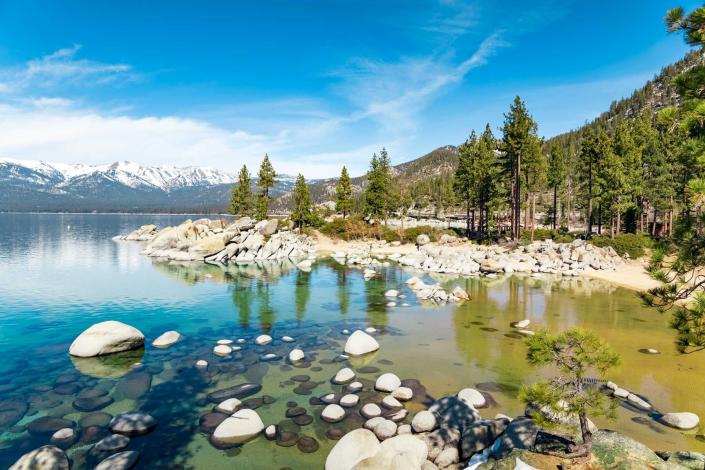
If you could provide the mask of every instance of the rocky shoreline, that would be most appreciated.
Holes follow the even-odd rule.
[[[151,257],[177,261],[201,261],[225,264],[232,262],[243,263],[258,261],[273,261],[285,259],[298,260],[312,256],[315,252],[315,248],[308,237],[295,233],[287,227],[281,227],[278,219],[271,219],[258,222],[246,217],[227,224],[223,219],[199,219],[194,221],[188,220],[177,226],[159,229],[154,225],[144,225],[126,235],[116,236],[115,240],[148,242],[142,253]]]
[[[189,369],[207,384],[222,374],[243,373],[249,369],[277,367],[292,376],[281,385],[294,387],[294,393],[308,398],[308,403],[287,402],[284,420],[262,419],[257,409],[277,401],[257,380],[208,390],[205,398],[213,408],[200,416],[198,428],[217,449],[239,448],[254,439],[266,439],[281,447],[295,446],[303,453],[318,452],[321,436],[302,432],[308,425],[325,426],[325,439],[336,442],[325,459],[326,470],[371,469],[480,469],[484,470],[569,468],[680,469],[705,470],[705,455],[694,452],[655,452],[622,434],[594,427],[593,455],[580,459],[567,458],[575,435],[575,422],[561,415],[542,412],[544,418],[557,424],[558,428],[546,428],[532,418],[534,411],[530,406],[522,416],[511,417],[500,413],[493,392],[501,390],[487,383],[461,389],[456,395],[434,399],[418,380],[397,377],[390,362],[379,358],[386,336],[369,327],[364,330],[322,331],[306,337],[305,329],[291,329],[291,336],[268,335],[223,338],[198,346]],[[195,345],[176,331],[166,331],[145,344],[145,336],[135,327],[114,321],[92,325],[73,341],[69,354],[82,358],[118,355],[135,348],[144,348],[149,355],[178,350],[190,351]],[[137,408],[106,420],[106,433],[92,445],[88,455],[98,469],[129,469],[137,464],[141,453],[129,444],[159,427],[157,418]],[[48,443],[23,455],[11,469],[42,468],[69,469],[70,463],[66,453],[89,428],[80,429],[69,421],[55,418],[50,423],[41,418],[29,424],[30,430],[42,428]],[[614,383],[592,383],[604,394],[623,399],[625,404],[651,416],[654,412],[643,397],[636,400]],[[143,377],[149,374],[143,363],[132,364],[117,387],[127,393],[127,385],[143,389]],[[654,423],[684,428],[697,426],[697,415],[674,414],[673,419],[661,415]],[[85,393],[73,406],[94,411],[106,406],[104,395]],[[326,382],[308,376],[304,370],[319,371],[324,366],[333,371]],[[380,367],[370,366],[369,357],[375,356]]]

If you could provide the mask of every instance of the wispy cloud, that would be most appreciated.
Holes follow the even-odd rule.
[[[477,25],[479,21],[480,14],[480,10],[476,2],[469,2],[458,0],[442,0],[439,5],[439,9],[433,16],[428,25],[423,26],[421,30],[451,36],[458,36],[467,33],[469,29]]]
[[[399,62],[390,63],[376,62],[365,59],[357,59],[351,62],[347,68],[337,71],[335,75],[342,80],[339,92],[359,109],[350,115],[349,120],[354,121],[370,118],[377,120],[383,126],[401,131],[415,130],[417,116],[426,106],[446,88],[463,80],[470,71],[487,63],[488,59],[500,48],[508,44],[501,39],[501,32],[495,32],[481,42],[476,51],[460,63],[452,63],[447,55],[409,58],[402,58]]]
[[[29,90],[46,89],[69,85],[94,86],[114,82],[120,80],[133,79],[137,77],[129,64],[110,64],[77,57],[82,46],[75,45],[69,48],[64,48],[42,57],[28,61],[20,67],[6,69],[0,72],[0,93],[19,93]]]

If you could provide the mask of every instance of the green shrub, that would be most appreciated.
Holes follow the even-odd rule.
[[[566,230],[560,229],[555,230],[551,229],[538,228],[534,230],[534,240],[552,239],[555,243],[569,243],[578,238],[578,235],[572,234]],[[521,241],[528,244],[531,240],[531,230],[522,230],[521,235]]]
[[[428,226],[424,226],[405,228],[403,232],[398,228],[385,227],[382,225],[371,225],[358,216],[352,216],[344,220],[340,218],[338,218],[324,224],[320,229],[321,232],[331,237],[346,240],[355,240],[367,238],[372,238],[383,239],[388,242],[397,241],[404,243],[414,243],[418,234],[427,234],[432,241],[438,241],[443,234],[456,235],[454,231],[447,229],[440,229]]]
[[[646,248],[651,246],[652,241],[647,235],[639,234],[624,234],[618,236],[613,239],[608,236],[594,236],[591,240],[592,244],[599,247],[605,247],[610,246],[621,256],[628,254],[631,259],[636,259],[644,256]]]

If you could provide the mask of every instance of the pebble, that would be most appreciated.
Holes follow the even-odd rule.
[[[377,331],[376,328],[372,327],[369,327],[365,329],[365,331],[366,333],[371,334],[375,333]]]
[[[383,440],[391,437],[395,435],[397,430],[397,424],[390,420],[384,419],[382,421],[375,425],[372,430],[378,439]]]
[[[427,432],[431,431],[435,429],[437,425],[437,421],[435,416],[431,411],[424,410],[417,413],[414,417],[412,421],[411,426],[415,432],[421,433],[422,432]]]
[[[221,356],[225,356],[229,355],[232,351],[231,347],[227,345],[219,345],[215,347],[214,347],[213,351],[215,355]]]
[[[389,373],[385,373],[378,378],[375,383],[375,389],[384,392],[392,392],[396,389],[401,386],[401,381],[395,374]]]
[[[280,339],[284,342],[290,343],[294,341],[294,339],[292,337],[288,336],[284,336]]]
[[[233,340],[227,339],[221,339],[217,341],[217,345],[229,345],[233,343]]]
[[[272,440],[276,437],[276,433],[277,429],[275,425],[270,425],[266,427],[264,432],[267,439]]]
[[[397,399],[390,395],[383,398],[382,403],[383,406],[389,409],[398,409],[403,407],[403,406]]]
[[[239,399],[235,398],[229,398],[220,403],[216,406],[215,410],[227,414],[232,414],[240,407],[242,403]]]
[[[400,401],[407,401],[413,399],[413,390],[407,387],[401,386],[394,390],[390,395]]]
[[[130,438],[126,436],[119,434],[113,434],[106,437],[97,442],[94,447],[97,450],[103,452],[116,452],[121,450],[127,448],[130,442]]]
[[[350,381],[355,377],[355,372],[351,369],[346,367],[338,371],[333,379],[333,383],[338,384],[343,384]]]
[[[197,368],[204,369],[208,367],[208,362],[205,360],[200,360],[196,361],[195,365]]]
[[[296,362],[300,361],[304,359],[304,352],[300,349],[293,349],[289,354],[289,360],[292,362]]]
[[[302,435],[297,442],[297,447],[301,452],[306,453],[311,453],[315,452],[319,449],[319,445],[318,441],[314,438],[309,436]]]
[[[328,404],[323,410],[321,414],[322,419],[328,422],[332,422],[333,423],[341,421],[345,418],[345,410],[340,406],[336,404]]]
[[[376,425],[384,421],[385,421],[386,418],[379,416],[375,417],[367,420],[363,425],[364,428],[371,430],[373,430]]]
[[[366,418],[373,418],[381,415],[382,411],[379,406],[373,403],[368,403],[363,406],[360,411],[361,415]]]
[[[364,385],[360,382],[356,381],[357,382],[353,382],[346,387],[346,390],[351,393],[356,393],[362,390]]]
[[[354,394],[348,394],[341,397],[339,404],[344,407],[353,407],[357,405],[359,401],[359,396]]]
[[[255,340],[256,344],[261,345],[266,345],[272,342],[272,337],[268,335],[259,335]]]

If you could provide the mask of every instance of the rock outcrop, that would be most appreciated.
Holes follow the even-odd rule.
[[[277,219],[264,220],[256,223],[248,217],[243,217],[229,224],[224,220],[199,219],[194,221],[188,220],[179,225],[158,230],[153,225],[143,226],[127,235],[114,238],[119,240],[148,242],[142,254],[153,257],[179,261],[203,261],[226,264],[231,262],[244,263],[256,261],[269,261],[287,259],[296,260],[310,256],[315,252],[315,248],[307,236],[295,233],[282,226]]]

